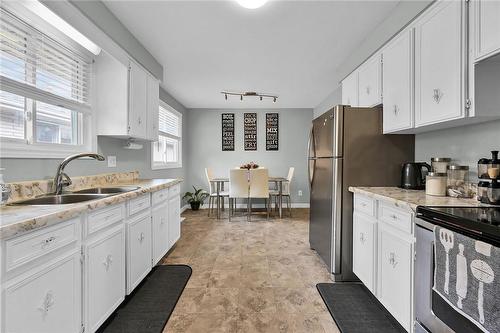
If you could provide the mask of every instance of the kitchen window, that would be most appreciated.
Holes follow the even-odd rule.
[[[160,101],[159,112],[159,136],[157,142],[152,143],[152,169],[156,169],[177,168],[182,167],[182,114],[178,112],[164,102]]]
[[[91,120],[90,87],[92,68],[92,55],[69,38],[60,33],[34,14],[14,3],[4,2],[0,8],[0,83],[0,137],[2,157],[29,157],[52,158],[62,157],[74,152],[91,149]]]

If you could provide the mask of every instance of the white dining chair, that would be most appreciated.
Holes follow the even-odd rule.
[[[214,206],[214,202],[216,202],[217,198],[217,193],[215,185],[211,182],[214,177],[213,174],[212,170],[209,168],[205,168],[205,174],[208,185],[209,191],[209,199],[208,216],[211,216],[210,215],[213,210]],[[220,188],[219,194],[222,204],[222,210],[224,210],[224,198],[229,196],[229,193],[222,188],[221,190]]]
[[[287,181],[282,183],[282,195],[287,201],[287,206],[290,218],[292,216],[291,205],[291,195],[290,186],[293,178],[294,172],[294,167],[290,167],[288,173],[287,178],[286,176]],[[279,208],[278,207],[279,193],[279,188],[270,191],[270,195],[275,201],[275,209]]]
[[[231,216],[235,214],[234,213],[236,207],[236,203],[237,199],[248,199],[249,195],[249,188],[248,171],[245,169],[238,169],[231,169],[229,175],[229,220],[231,220]],[[247,213],[248,211],[248,205],[247,207]]]
[[[252,199],[265,199],[265,206],[267,213],[267,218],[269,218],[270,199],[269,186],[269,176],[268,169],[264,168],[259,168],[255,169],[251,169],[250,174],[249,197],[248,214],[248,218],[250,221],[252,210]]]

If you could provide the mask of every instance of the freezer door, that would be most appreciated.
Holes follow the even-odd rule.
[[[317,118],[313,122],[312,137],[313,137],[315,156],[317,158],[340,157],[342,156],[343,132],[343,115],[345,107],[343,106],[336,106],[336,107]]]
[[[323,260],[331,272],[332,254],[332,234],[333,230],[332,215],[332,198],[333,164],[334,160],[331,158],[322,158],[314,160],[314,169],[311,188],[309,239],[311,248],[314,249]]]

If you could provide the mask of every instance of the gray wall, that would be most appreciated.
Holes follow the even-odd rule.
[[[312,109],[292,109],[244,110],[240,109],[234,110],[188,109],[188,125],[190,133],[190,139],[185,156],[189,164],[187,178],[191,185],[200,186],[206,189],[208,188],[204,172],[205,166],[213,169],[215,176],[228,176],[230,168],[238,166],[243,163],[253,161],[268,168],[271,176],[286,176],[289,167],[295,167],[295,173],[291,189],[293,203],[309,203],[309,189],[307,177],[307,143],[312,116]],[[243,151],[243,112],[256,112],[258,116],[258,151]],[[279,112],[279,152],[269,152],[265,150],[265,112]],[[235,113],[235,152],[221,151],[221,113]],[[297,197],[298,190],[303,190],[303,197]]]
[[[433,157],[450,157],[458,164],[469,165],[471,173],[471,181],[477,174],[477,162],[480,158],[485,157],[490,158],[490,150],[500,150],[500,120],[490,122],[424,133],[415,135],[415,156],[416,161],[429,161]]]

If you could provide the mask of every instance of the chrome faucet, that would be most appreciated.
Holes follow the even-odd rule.
[[[54,194],[58,195],[62,193],[63,188],[72,184],[70,177],[65,173],[64,174],[64,169],[68,163],[75,159],[86,157],[90,157],[99,161],[103,161],[106,159],[102,155],[94,153],[79,153],[77,154],[71,155],[65,158],[59,165],[55,176],[53,181],[52,188]]]

